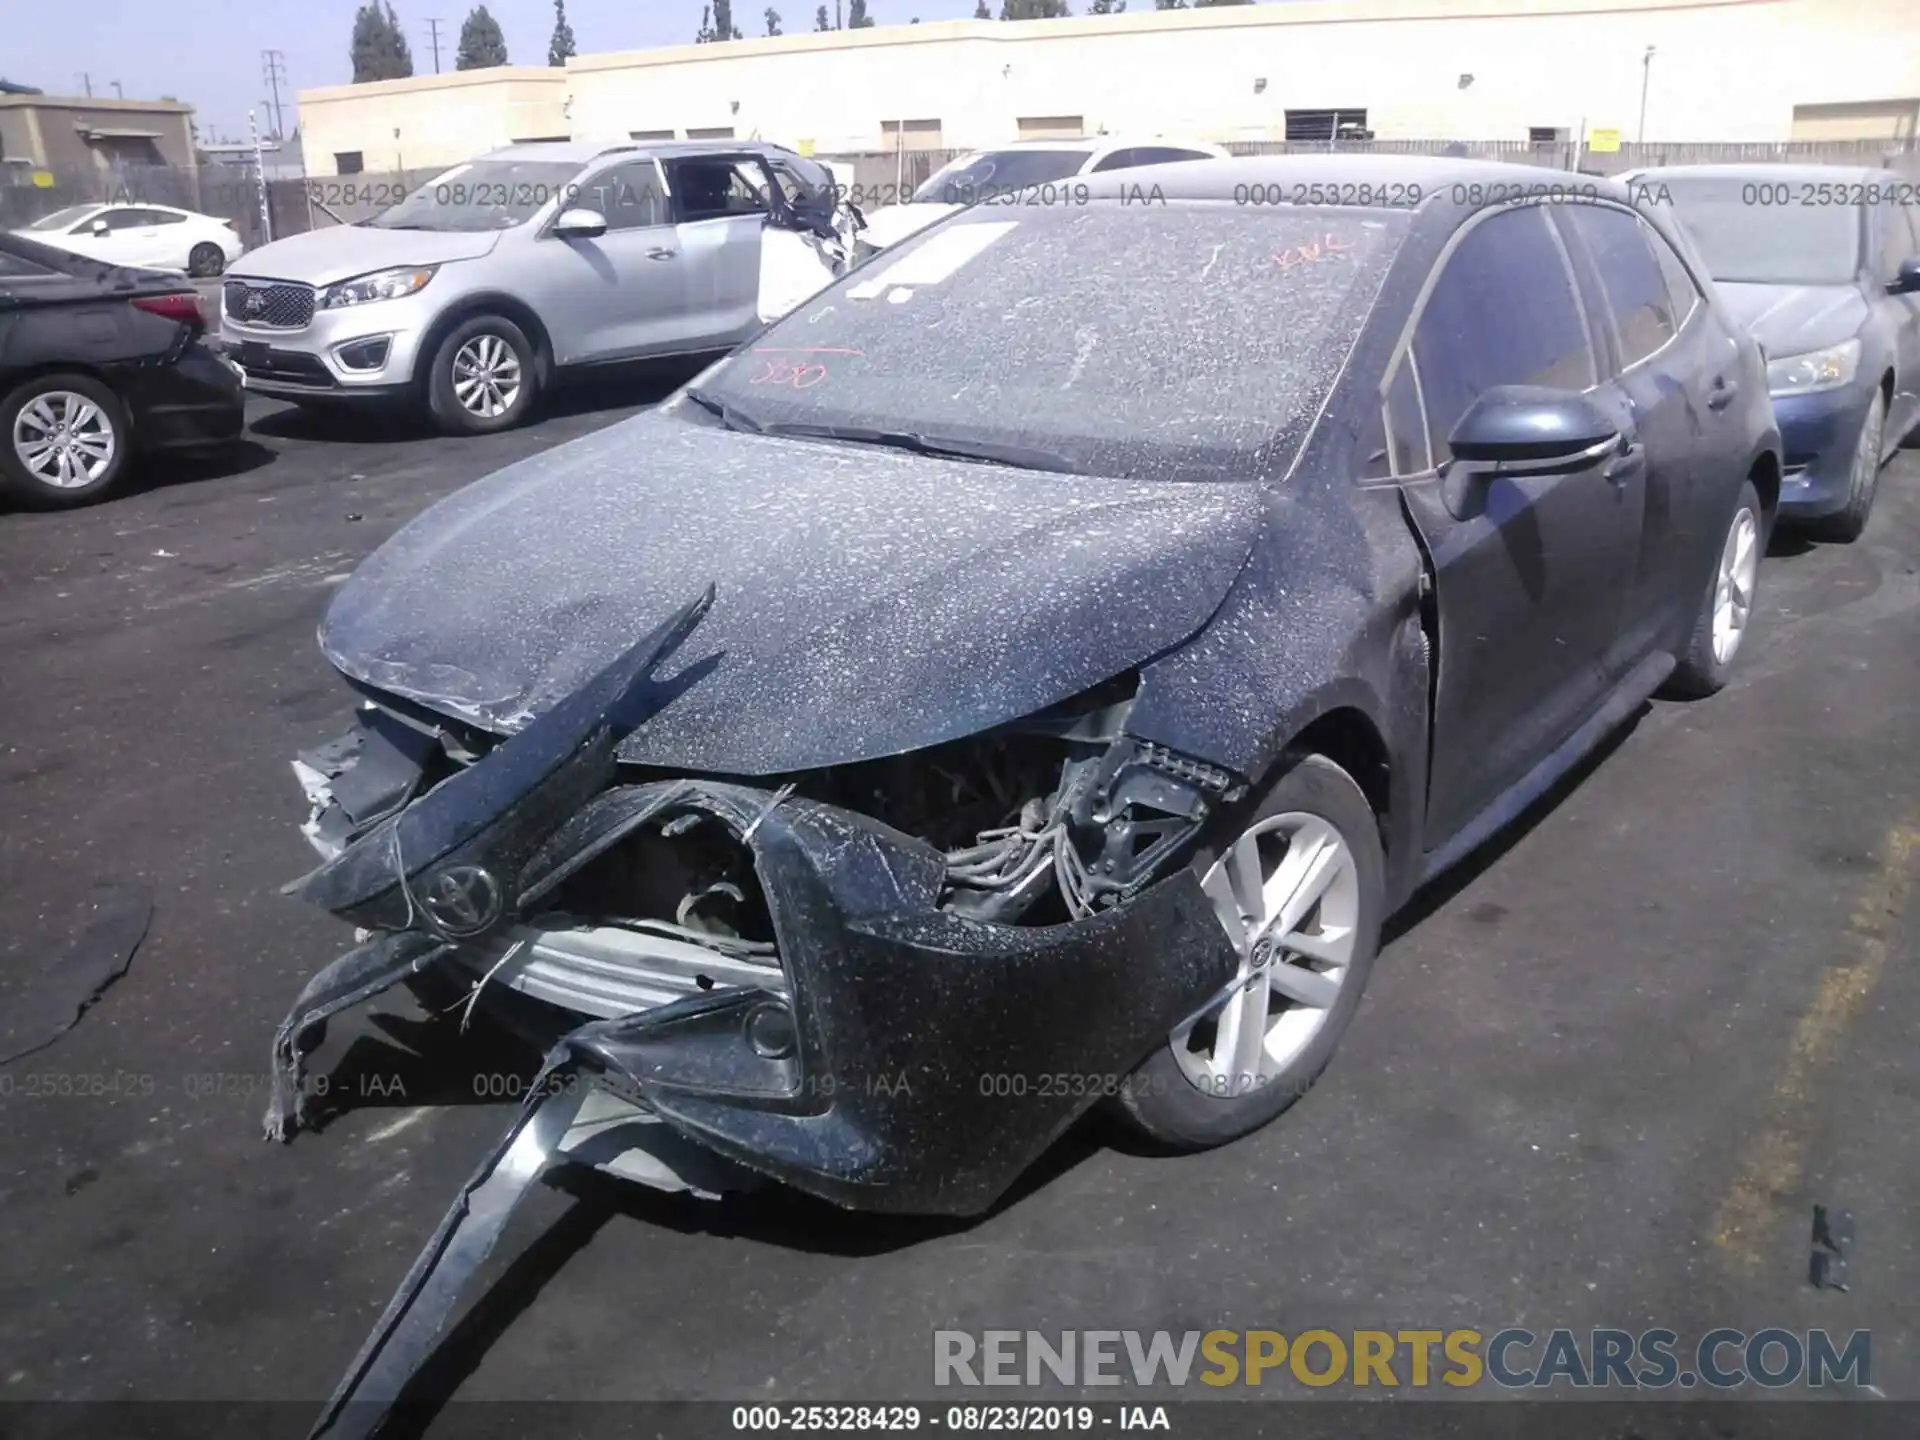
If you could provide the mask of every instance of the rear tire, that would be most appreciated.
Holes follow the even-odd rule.
[[[1661,692],[1664,697],[1681,699],[1704,698],[1725,686],[1750,625],[1761,556],[1766,544],[1766,518],[1752,481],[1744,482],[1716,553],[1695,623]]]
[[[1849,544],[1863,533],[1868,523],[1876,494],[1884,436],[1885,399],[1876,388],[1863,422],[1850,473],[1850,486],[1847,506],[1837,513],[1814,522],[1810,529],[1818,538]]]
[[[40,509],[72,508],[99,500],[115,487],[126,465],[131,444],[131,427],[124,407],[114,391],[88,375],[52,372],[25,382],[0,399],[0,489],[20,505]]]
[[[524,332],[511,321],[499,315],[485,314],[464,321],[444,338],[432,358],[428,382],[428,404],[437,426],[449,434],[483,434],[506,430],[522,422],[531,409],[538,390],[538,354]]]
[[[1233,885],[1237,856],[1257,863],[1266,915],[1241,931],[1243,976],[1262,970],[1275,978],[1263,984],[1257,977],[1191,1026],[1183,1026],[1129,1077],[1115,1099],[1115,1110],[1128,1125],[1163,1147],[1191,1152],[1224,1144],[1264,1126],[1304,1095],[1328,1064],[1356,1010],[1376,957],[1385,913],[1385,862],[1378,821],[1362,790],[1346,772],[1325,757],[1309,754],[1279,777],[1256,807],[1223,819],[1219,837],[1194,857],[1193,866],[1219,911],[1249,911],[1244,899],[1255,887]],[[1300,914],[1287,913],[1289,903],[1297,909],[1322,873],[1325,882]],[[1322,952],[1312,962],[1294,944]],[[1258,1029],[1244,1024],[1258,1006]]]
[[[217,277],[223,272],[225,265],[224,253],[218,245],[210,242],[201,242],[192,248],[189,255],[187,270],[190,277],[203,278]]]

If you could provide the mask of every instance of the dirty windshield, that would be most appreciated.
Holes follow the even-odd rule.
[[[1048,150],[1035,149],[991,152],[958,160],[935,173],[912,194],[913,203],[971,204],[1031,186],[1056,182],[1080,173],[1089,156],[1084,150]]]
[[[1861,236],[1860,208],[1853,204],[1775,204],[1775,197],[1794,199],[1807,186],[1747,178],[1661,179],[1656,184],[1666,191],[1689,232],[1713,279],[1719,282],[1807,285],[1851,284],[1859,263]],[[1829,188],[1844,194],[1846,185]]]
[[[547,203],[566,194],[582,167],[577,163],[546,160],[485,160],[459,166],[445,171],[366,223],[373,228],[442,231],[482,231],[509,228],[526,222]]]
[[[746,425],[890,431],[1045,452],[1058,468],[1150,479],[1236,479],[1276,468],[1303,433],[1355,336],[1407,220],[1398,212],[1099,202],[1083,206],[979,206],[861,269],[753,341],[699,388]]]

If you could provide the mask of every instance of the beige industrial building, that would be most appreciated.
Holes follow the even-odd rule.
[[[193,167],[196,162],[191,106],[177,101],[57,96],[31,92],[0,94],[0,165],[7,170],[0,183],[21,183],[34,172],[58,170],[68,174],[96,171],[104,174],[125,166]]]
[[[574,57],[564,69],[516,67],[300,92],[299,104],[310,174],[367,172],[451,164],[499,144],[534,138],[765,138],[824,154],[971,148],[1022,138],[1111,131],[1178,132],[1218,141],[1322,139],[1336,132],[1378,139],[1550,142],[1590,135],[1665,142],[1913,139],[1920,114],[1920,0],[1295,0],[1283,3],[1014,22],[962,20]]]

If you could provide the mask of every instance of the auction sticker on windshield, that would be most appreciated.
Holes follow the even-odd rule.
[[[911,252],[873,277],[846,291],[847,299],[866,300],[877,298],[888,291],[942,283],[991,245],[1015,229],[1020,221],[968,224],[951,227],[931,237]]]

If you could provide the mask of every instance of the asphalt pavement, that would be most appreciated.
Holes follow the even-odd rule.
[[[1892,1398],[1920,1398],[1920,1080],[1912,1019],[1920,1005],[1912,895],[1920,865],[1920,455],[1890,467],[1870,533],[1853,547],[1781,543],[1763,568],[1757,626],[1731,689],[1706,703],[1651,705],[1601,759],[1400,924],[1325,1081],[1275,1126],[1225,1150],[1179,1159],[1142,1154],[1095,1122],[1066,1137],[1005,1206],[968,1226],[852,1217],[777,1190],[719,1206],[604,1183],[542,1190],[487,1270],[493,1296],[457,1337],[437,1383],[462,1398],[931,1399],[934,1329],[1627,1327],[1871,1329],[1874,1384]],[[307,976],[343,947],[342,926],[276,893],[311,864],[288,757],[343,728],[351,705],[312,643],[326,598],[360,558],[424,505],[502,464],[620,419],[661,392],[651,381],[585,396],[525,431],[468,442],[324,421],[255,401],[250,447],[222,470],[151,469],[133,494],[71,515],[0,514],[0,1007],[14,1003],[78,929],[96,881],[143,876],[158,896],[153,927],[126,976],[54,1047],[0,1071],[0,1391],[6,1399],[322,1399],[455,1192],[513,1112],[474,1078],[509,1061],[455,1052],[398,997],[335,1026],[317,1062],[356,1103],[323,1130],[277,1148],[260,1140],[261,1083],[272,1029]],[[1860,1230],[1849,1291],[1807,1285],[1808,1225],[1815,1202],[1851,1208]]]

